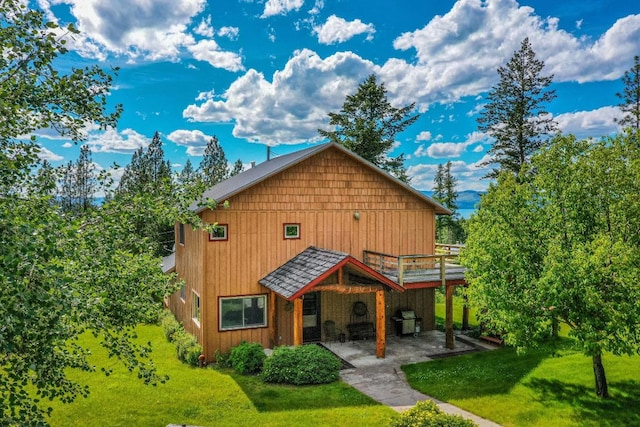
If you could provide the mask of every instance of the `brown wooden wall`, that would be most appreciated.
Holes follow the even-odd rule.
[[[203,212],[203,219],[211,223],[228,224],[228,241],[210,241],[204,232],[192,232],[183,247],[177,247],[177,270],[187,283],[200,291],[207,332],[206,337],[199,337],[209,360],[217,350],[226,351],[243,340],[269,345],[269,328],[218,332],[218,297],[267,294],[268,290],[257,281],[311,245],[346,252],[361,260],[364,249],[393,254],[434,254],[435,218],[433,206],[395,183],[336,149],[328,149],[229,199],[229,207]],[[323,296],[322,317],[338,321],[344,315],[344,304],[350,308],[352,301],[365,299],[375,319],[375,295],[339,295],[326,292]],[[291,312],[285,310],[285,301],[278,298],[278,334],[283,344],[291,344]],[[284,240],[283,223],[300,223],[301,239]],[[332,307],[334,297],[343,299],[341,313],[323,313]],[[433,303],[432,291],[424,291],[420,304],[427,307]],[[187,312],[190,307],[189,292],[187,292]],[[359,221],[353,217],[356,211],[361,215]],[[388,318],[398,309],[391,307]]]

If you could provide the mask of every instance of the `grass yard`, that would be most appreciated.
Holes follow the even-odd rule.
[[[161,374],[168,374],[170,379],[167,383],[156,386],[146,386],[132,374],[115,362],[108,359],[89,335],[84,343],[93,349],[92,362],[97,366],[111,366],[115,371],[108,377],[99,372],[91,373],[72,373],[73,378],[90,387],[91,393],[88,398],[78,398],[73,404],[63,404],[56,402],[50,423],[54,426],[133,426],[140,427],[149,426],[160,427],[172,423],[205,426],[336,426],[385,426],[396,412],[381,405],[342,382],[312,387],[297,387],[273,385],[265,385],[255,378],[237,376],[231,372],[221,372],[214,369],[200,369],[188,367],[177,360],[173,344],[167,342],[159,326],[141,326],[138,331],[141,340],[153,342],[154,347],[153,358]]]
[[[471,412],[506,426],[542,426],[546,427],[581,426],[640,426],[640,356],[628,357],[617,357],[610,355],[603,357],[611,399],[603,400],[596,398],[591,360],[572,350],[570,339],[563,339],[556,354],[549,348],[534,351],[518,357],[514,349],[508,348],[405,366],[403,368],[411,385],[422,392],[461,407]]]
[[[446,309],[444,291],[439,288],[436,292],[436,299],[435,308],[436,324],[444,328],[446,315]],[[453,298],[454,328],[457,329],[461,329],[462,325],[463,305],[463,297],[458,295],[456,291]],[[479,325],[475,315],[476,310],[474,308],[470,308],[469,319],[469,326],[472,328]]]

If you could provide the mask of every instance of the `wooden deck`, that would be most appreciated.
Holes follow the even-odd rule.
[[[442,285],[465,284],[465,268],[459,264],[459,256],[462,245],[444,245],[436,244],[436,254],[392,255],[365,250],[363,254],[363,262],[368,266],[374,269],[405,288],[426,287],[438,287]]]

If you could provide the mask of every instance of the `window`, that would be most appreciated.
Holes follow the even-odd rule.
[[[200,296],[194,292],[192,292],[192,318],[195,322],[196,321],[199,325],[201,320],[201,315]]]
[[[210,232],[209,239],[211,241],[224,241],[228,240],[228,225],[226,224],[219,224],[215,226],[214,226],[213,230]]]
[[[179,243],[182,245],[184,245],[185,241],[185,233],[184,224],[180,223],[179,226]]]
[[[294,223],[285,223],[284,226],[284,239],[300,239],[300,224]]]
[[[249,328],[263,327],[267,326],[266,318],[267,314],[266,305],[266,295],[260,295],[256,296],[224,298],[220,298],[219,302],[220,306],[220,330],[229,330]]]
[[[184,303],[186,299],[186,291],[185,293],[186,288],[184,282],[183,282],[180,288],[180,298]]]

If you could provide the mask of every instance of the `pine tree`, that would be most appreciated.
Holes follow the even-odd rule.
[[[239,158],[234,164],[232,169],[230,173],[229,174],[230,177],[237,175],[243,171],[244,167],[243,163]]]
[[[87,144],[81,147],[80,155],[76,163],[75,169],[76,203],[77,210],[80,212],[85,212],[93,207],[94,195],[97,186],[95,174],[95,166],[92,161],[91,152]]]
[[[498,168],[491,171],[486,177],[496,178],[500,171],[507,170],[519,175],[524,164],[530,161],[531,155],[543,146],[547,136],[557,130],[557,125],[546,110],[546,105],[555,98],[555,91],[547,89],[554,76],[540,76],[545,63],[537,59],[527,37],[521,43],[520,50],[516,51],[508,63],[497,70],[500,77],[498,85],[493,87],[488,96],[488,102],[478,120],[480,130],[486,132],[496,140],[488,153],[493,158],[483,165],[497,164]]]
[[[434,180],[433,197],[436,201],[452,211],[452,215],[442,215],[437,217],[436,222],[436,235],[438,243],[456,243],[464,240],[464,232],[457,211],[457,200],[458,194],[456,190],[457,180],[451,173],[451,162],[447,162],[445,165],[439,164]]]
[[[332,131],[318,129],[319,134],[333,142],[339,143],[360,156],[406,182],[409,181],[404,164],[404,155],[400,155],[394,158],[388,156],[393,147],[396,135],[413,123],[419,118],[419,114],[411,115],[415,108],[415,103],[401,108],[394,108],[387,99],[387,91],[383,83],[377,84],[376,76],[372,74],[360,85],[356,94],[347,96],[340,113],[329,112],[330,124],[336,128]]]
[[[631,127],[636,133],[640,128],[640,57],[635,55],[633,67],[624,73],[622,80],[625,86],[623,92],[615,94],[623,101],[619,106],[623,113],[623,118],[617,122],[623,127]]]
[[[212,186],[223,181],[229,177],[229,169],[227,160],[223,148],[219,143],[218,138],[214,135],[209,141],[205,149],[204,156],[200,164],[200,169],[205,186]]]

